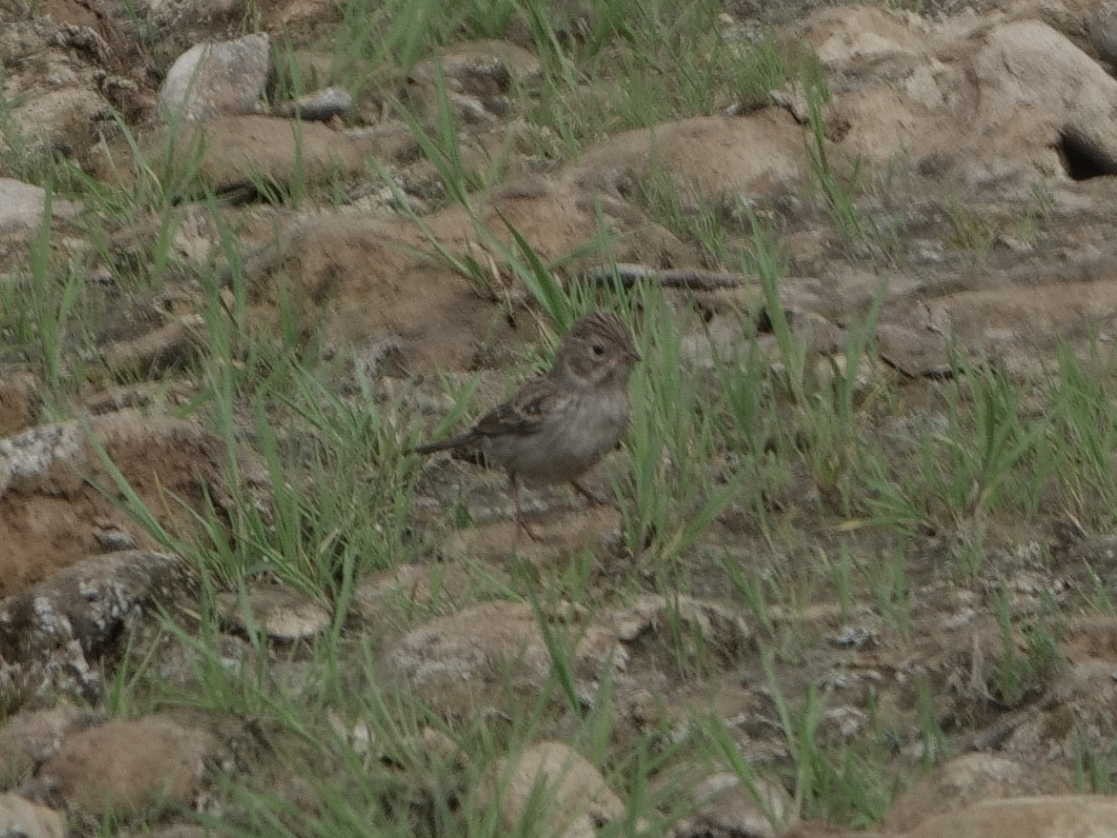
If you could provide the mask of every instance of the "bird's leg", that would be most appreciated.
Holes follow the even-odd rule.
[[[580,495],[592,506],[598,506],[609,505],[609,501],[586,487],[576,480],[571,480],[570,484],[576,491]]]
[[[529,539],[536,542],[541,540],[529,527],[523,517],[520,502],[519,482],[514,472],[509,472],[510,489],[514,506],[514,517],[517,528],[525,533]]]

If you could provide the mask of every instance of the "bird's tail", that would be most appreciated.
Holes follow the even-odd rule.
[[[412,448],[408,453],[424,455],[440,451],[459,448],[473,441],[473,434],[468,433],[444,440],[423,445]]]

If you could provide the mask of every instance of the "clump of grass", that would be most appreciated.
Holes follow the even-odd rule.
[[[948,243],[959,249],[970,252],[976,260],[984,258],[992,248],[997,236],[997,229],[991,220],[985,215],[964,205],[958,200],[947,203],[946,214],[952,229],[952,235]]]
[[[704,258],[709,266],[718,267],[727,263],[731,257],[731,253],[727,227],[716,206],[686,196],[685,190],[669,172],[658,166],[639,182],[639,200],[648,210],[651,216],[685,241],[693,241],[698,245]]]
[[[902,243],[894,222],[890,222],[864,212],[858,206],[858,198],[867,192],[870,178],[862,159],[858,158],[841,165],[831,157],[824,115],[824,108],[829,99],[829,92],[819,72],[805,76],[804,86],[808,110],[808,129],[806,137],[806,149],[812,179],[821,193],[824,206],[831,222],[849,248],[851,256],[871,255],[891,263],[896,261],[897,253]]]
[[[1013,708],[1020,706],[1024,701],[1041,693],[1057,670],[1060,658],[1055,624],[1050,618],[1040,619],[1019,633],[1013,623],[1009,595],[1002,590],[995,599],[994,610],[1000,632],[1001,646],[1000,653],[995,660],[987,682],[991,698],[1003,706]]]
[[[9,346],[34,363],[40,373],[48,394],[48,413],[57,408],[64,409],[60,403],[77,359],[75,334],[83,327],[77,316],[83,292],[81,272],[74,265],[62,262],[52,253],[53,191],[48,185],[39,227],[30,244],[26,272],[12,281],[0,283],[0,328],[11,335]]]
[[[937,391],[943,399],[947,424],[943,431],[924,436],[903,471],[894,471],[894,466],[877,459],[867,480],[874,493],[866,500],[871,516],[881,522],[949,529],[960,526],[970,534],[979,535],[984,521],[998,511],[1035,509],[1053,477],[1049,458],[1036,459],[1050,428],[1050,417],[1025,415],[1020,408],[1018,387],[1002,372],[986,367],[974,367],[958,364],[954,378]],[[980,539],[968,543],[979,549]],[[971,551],[971,558],[981,555]]]
[[[1107,747],[1098,745],[1088,735],[1079,733],[1075,738],[1074,761],[1074,786],[1080,793],[1112,795],[1117,792],[1117,744]]]
[[[844,238],[853,241],[862,239],[866,233],[865,226],[857,209],[849,182],[856,180],[856,171],[853,178],[845,179],[837,174],[828,153],[823,107],[830,96],[822,84],[811,84],[806,91],[808,115],[807,152],[812,174],[822,191],[826,206],[832,220]]]
[[[1032,246],[1040,236],[1044,220],[1050,215],[1055,203],[1049,186],[1041,182],[1032,186],[1028,201],[1017,211],[1010,215],[1001,208],[990,206],[973,206],[956,197],[946,202],[944,209],[951,231],[946,243],[958,250],[968,253],[974,262],[983,262],[998,243],[1010,240],[1020,243],[1014,246]]]
[[[480,188],[483,184],[477,174],[467,169],[462,155],[460,134],[455,113],[447,92],[446,82],[441,65],[437,65],[435,78],[436,102],[435,123],[432,131],[427,131],[417,116],[405,109],[401,109],[402,116],[406,120],[424,155],[436,168],[449,198],[455,203],[470,208],[470,193]]]
[[[625,0],[596,5],[585,37],[570,43],[560,38],[547,15],[531,2],[529,19],[536,45],[544,62],[544,82],[528,118],[554,132],[565,155],[575,154],[587,143],[620,130],[649,126],[668,120],[713,113],[739,101],[759,102],[806,60],[802,55],[782,50],[770,39],[757,44],[734,43],[720,34],[719,3],[702,0],[680,6],[659,0],[637,3]],[[603,85],[622,93],[614,96],[602,90]]]
[[[1115,520],[1113,502],[1117,500],[1117,475],[1112,467],[1112,460],[1117,448],[1117,426],[1111,406],[1112,386],[1108,367],[1099,356],[1096,344],[1089,357],[1082,361],[1066,347],[1058,352],[1058,374],[1051,392],[1050,431],[1043,439],[1043,446],[1037,443],[1036,454],[1041,457],[1042,471],[1057,480],[1057,490],[1061,501],[1076,518],[1103,530],[1109,528]]]
[[[158,541],[189,558],[217,584],[233,587],[264,572],[335,604],[345,599],[358,575],[391,566],[416,548],[407,536],[415,464],[403,456],[398,418],[370,397],[356,403],[330,391],[299,359],[292,339],[276,341],[249,328],[247,290],[234,243],[223,226],[232,271],[228,297],[215,272],[201,274],[208,348],[199,365],[203,391],[192,409],[205,412],[208,423],[225,442],[227,486],[232,501],[223,512],[210,502],[196,512],[197,542],[164,530],[114,469],[114,476],[132,511]],[[271,506],[262,509],[247,486],[242,456],[246,417],[250,419],[254,442],[270,480]],[[274,423],[281,418],[291,436],[282,441]]]
[[[916,686],[916,696],[921,748],[921,761],[925,767],[938,762],[948,754],[948,746],[947,739],[938,718],[933,688],[928,679],[921,677]]]
[[[507,272],[528,291],[534,301],[559,331],[565,331],[575,319],[571,293],[555,278],[555,268],[568,257],[560,257],[554,265],[548,265],[518,230],[502,214],[496,213],[510,241],[489,227],[482,218],[475,194],[485,183],[466,168],[461,153],[461,140],[454,111],[447,95],[445,80],[440,70],[436,74],[437,112],[435,130],[429,132],[416,117],[405,111],[405,116],[426,157],[436,168],[451,200],[468,214],[480,246],[477,252],[453,252],[444,246],[423,219],[409,209],[402,195],[396,196],[406,214],[419,226],[436,258],[468,281],[480,295],[494,301],[505,299],[500,276]],[[603,238],[589,247],[601,247],[606,243]],[[387,182],[392,182],[387,173],[383,172]]]
[[[972,434],[965,443],[957,441],[963,437],[959,434],[946,443],[950,459],[948,467],[949,482],[945,492],[949,506],[967,516],[978,516],[997,504],[1009,487],[1007,482],[1014,471],[1034,449],[1036,443],[1046,429],[1046,422],[1026,418],[1021,414],[1017,389],[1003,373],[989,371],[972,371],[963,380],[969,407],[965,409],[959,399],[963,392],[950,387],[952,415],[957,423],[955,429],[970,428]],[[1014,484],[1011,488],[1015,492],[1029,489],[1027,482]],[[967,414],[973,424],[962,424]]]
[[[626,445],[631,465],[622,493],[633,501],[625,511],[624,533],[629,550],[650,560],[651,565],[671,574],[677,571],[677,561],[741,489],[741,476],[733,473],[716,476],[705,466],[713,459],[716,442],[714,414],[701,408],[702,393],[695,378],[689,375],[681,355],[680,335],[659,294],[648,293],[641,298],[644,328],[640,346],[646,360],[635,373],[632,388],[633,417]],[[665,581],[672,589],[678,583]]]
[[[820,729],[824,716],[824,704],[814,687],[809,687],[800,706],[794,708],[779,685],[770,656],[763,657],[767,677],[769,693],[774,704],[789,755],[794,785],[794,811],[802,817],[814,817],[862,828],[873,825],[883,817],[894,791],[884,764],[885,752],[877,747],[859,751],[852,747],[829,748],[823,742]]]
[[[896,549],[881,557],[866,569],[869,585],[875,600],[877,611],[903,636],[909,635],[912,628],[912,608],[913,592],[908,573],[908,560],[904,550]]]
[[[752,215],[752,247],[745,264],[760,280],[764,297],[764,313],[776,342],[781,362],[780,383],[789,398],[797,420],[794,446],[800,450],[819,490],[826,496],[836,495],[841,513],[847,515],[852,512],[855,481],[863,466],[858,462],[863,455],[861,414],[870,411],[870,399],[862,390],[862,372],[871,358],[877,320],[885,289],[881,287],[862,319],[849,328],[841,364],[831,361],[829,381],[820,381],[809,363],[809,354],[805,342],[793,331],[790,317],[780,297],[779,285],[786,269],[785,259],[770,232]]]

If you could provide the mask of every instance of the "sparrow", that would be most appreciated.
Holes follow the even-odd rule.
[[[551,367],[542,375],[527,382],[507,401],[490,410],[467,433],[418,447],[413,452],[423,455],[447,449],[478,453],[486,466],[504,469],[509,478],[516,523],[532,540],[539,540],[523,520],[519,492],[521,483],[538,484],[570,483],[578,493],[593,503],[603,502],[577,481],[622,439],[629,420],[628,383],[635,364],[641,359],[630,332],[618,315],[596,311],[577,320],[559,344]]]

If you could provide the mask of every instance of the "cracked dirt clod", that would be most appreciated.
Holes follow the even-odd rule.
[[[541,742],[530,747],[519,755],[499,760],[482,780],[482,796],[500,806],[504,826],[510,830],[518,829],[528,814],[542,822],[541,833],[558,838],[594,838],[596,829],[622,817],[625,811],[624,804],[595,767],[570,747],[560,742]],[[540,785],[548,790],[550,805],[540,814],[532,805]]]
[[[217,608],[223,619],[239,631],[246,632],[250,628],[263,631],[265,635],[271,639],[289,643],[312,638],[329,628],[331,617],[329,611],[316,601],[297,591],[284,587],[255,586],[248,589],[243,596],[232,592],[219,593],[217,599]]]
[[[0,723],[0,753],[5,757],[0,762],[0,791],[12,788],[29,778],[34,770],[58,751],[65,737],[72,732],[102,721],[98,714],[81,710],[69,704],[61,704],[48,709],[19,712]]]
[[[73,808],[96,815],[112,812],[136,812],[153,805],[190,805],[204,772],[206,760],[215,750],[216,744],[208,732],[184,727],[172,719],[156,716],[150,716],[132,721],[112,721],[68,737],[57,754],[44,765],[34,784],[46,793],[57,795]]]
[[[590,192],[625,192],[627,181],[637,180],[657,170],[669,172],[684,195],[694,200],[716,201],[720,198],[741,193],[753,195],[780,190],[797,181],[807,171],[801,128],[782,108],[768,108],[747,118],[697,117],[618,134],[594,146],[563,170],[563,177],[581,185]]]
[[[385,667],[396,676],[406,679],[417,692],[452,714],[465,713],[491,699],[504,688],[533,691],[545,681],[551,670],[551,657],[533,609],[525,603],[491,602],[474,606],[448,616],[435,619],[410,632],[388,648],[384,660]],[[623,668],[627,655],[610,632],[598,625],[576,631],[572,662],[580,681],[588,684],[604,667]]]
[[[356,176],[364,172],[367,156],[380,150],[375,136],[365,137],[338,132],[319,122],[307,122],[262,115],[243,115],[225,115],[172,128],[161,128],[145,133],[141,138],[142,149],[148,154],[166,153],[167,147],[174,147],[176,161],[193,163],[196,154],[198,190],[211,189],[219,193],[233,192],[238,189],[253,189],[260,180],[282,185],[289,184],[297,175],[309,185],[340,176]],[[124,186],[135,174],[130,170],[113,168],[105,158],[95,161],[104,179]],[[117,151],[125,154],[126,147]]]

